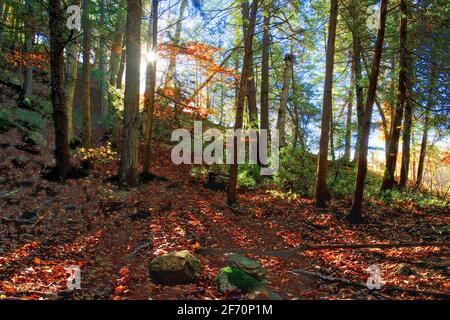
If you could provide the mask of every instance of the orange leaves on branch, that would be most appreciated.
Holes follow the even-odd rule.
[[[4,54],[8,62],[15,66],[23,65],[39,69],[44,71],[49,69],[49,62],[48,55],[44,53],[40,53],[36,52],[28,53],[11,50],[11,51]]]

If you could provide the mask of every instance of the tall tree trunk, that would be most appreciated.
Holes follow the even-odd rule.
[[[357,163],[357,159],[359,152],[359,143],[361,134],[363,118],[364,114],[364,93],[362,69],[361,60],[361,42],[359,34],[360,28],[359,16],[356,9],[353,16],[352,25],[352,40],[354,72],[354,79],[356,98],[357,124],[357,135],[355,147],[355,151],[354,155],[353,162]],[[352,2],[353,5],[357,5],[356,2]]]
[[[24,20],[25,30],[24,34],[25,36],[25,52],[28,54],[32,53],[33,47],[34,30],[33,19],[33,7],[32,0],[25,0],[25,16]],[[25,97],[31,97],[32,93],[32,82],[33,68],[28,60],[25,67],[24,77],[24,81],[23,85]]]
[[[253,0],[251,7],[251,12],[245,39],[244,42],[244,56],[237,101],[236,109],[235,130],[241,129],[243,124],[244,103],[246,91],[246,87],[248,82],[247,80],[252,62],[251,60],[252,56],[252,45],[255,27],[256,17],[259,0]],[[229,181],[228,185],[227,200],[228,205],[234,205],[236,202],[237,180],[238,167],[237,160],[237,138],[235,135],[233,146],[233,162],[230,167]]]
[[[124,37],[123,37],[125,25],[124,24],[124,18],[121,11],[118,14],[118,20],[111,48],[110,67],[110,76],[109,83],[111,87],[117,87],[119,82],[118,75],[118,70],[121,66],[121,59],[123,50],[124,40],[123,42]],[[120,115],[117,106],[114,106],[110,103],[113,114],[112,135],[112,144],[114,148],[118,149],[120,145],[121,127]]]
[[[415,184],[416,187],[419,188],[421,187],[423,179],[424,169],[425,160],[427,151],[428,135],[430,124],[430,110],[432,109],[434,102],[433,98],[435,90],[436,82],[436,65],[433,63],[431,67],[431,72],[429,81],[428,94],[427,106],[425,112],[425,116],[423,132],[419,159],[417,173],[417,178]]]
[[[286,124],[287,104],[289,88],[289,84],[292,73],[292,68],[294,57],[290,54],[286,54],[284,59],[285,63],[283,74],[282,87],[280,98],[280,105],[278,115],[277,124],[277,128],[279,131],[280,146],[285,146],[286,144],[285,138],[286,132]]]
[[[411,138],[412,125],[413,107],[408,96],[405,106],[404,121],[404,126],[402,140],[402,159],[401,164],[400,175],[399,188],[402,189],[406,187],[408,179],[409,174],[410,160]]]
[[[328,38],[326,52],[326,69],[323,99],[323,109],[321,127],[320,147],[319,152],[315,194],[316,206],[323,209],[326,205],[327,193],[327,187],[326,183],[328,170],[328,152],[330,132],[330,125],[332,113],[332,95],[333,75],[334,61],[335,41],[338,10],[338,0],[331,0],[330,7],[330,19],[328,29]]]
[[[119,179],[122,186],[132,187],[138,185],[138,151],[139,119],[139,97],[141,46],[140,43],[141,32],[140,27],[142,12],[142,4],[141,0],[127,0],[126,44],[127,55],[126,56],[126,64],[124,106],[123,137],[120,166],[120,170]]]
[[[105,51],[106,47],[106,42],[105,35],[100,31],[100,38],[98,52],[98,57],[100,77],[100,102],[99,100],[100,108],[100,115],[104,115],[106,111],[107,83],[106,75],[107,69],[107,64]],[[105,0],[100,0],[100,20],[102,25],[106,25],[106,14],[105,10],[106,10]]]
[[[381,189],[383,191],[392,189],[395,183],[395,170],[397,161],[399,140],[403,115],[406,105],[408,102],[408,67],[407,30],[407,5],[406,0],[400,0],[400,7],[401,16],[400,27],[400,66],[398,88],[398,95],[396,108],[393,123],[391,129],[389,150],[387,156],[385,169]]]
[[[3,47],[3,29],[4,29],[3,25],[4,21],[3,17],[4,15],[4,10],[6,14],[6,5],[4,5],[4,0],[0,0],[0,47]]]
[[[260,128],[263,129],[269,130],[269,83],[270,51],[270,13],[270,0],[264,0],[264,10],[262,51],[261,74],[261,84],[260,101],[261,107],[260,114]]]
[[[147,65],[146,91],[145,94],[145,108],[147,112],[146,119],[146,123],[144,137],[145,141],[144,144],[143,167],[143,174],[150,174],[150,149],[152,132],[154,111],[155,97],[156,69],[156,58],[149,61]],[[158,26],[158,0],[152,0],[151,14],[149,24],[147,51],[156,57]]]
[[[65,21],[61,4],[61,0],[49,0],[48,6],[49,16],[50,42],[50,57],[51,79],[51,98],[53,109],[53,116],[55,131],[55,152],[56,164],[54,173],[63,180],[68,175],[71,169],[71,165],[68,142],[67,121],[66,99],[64,89],[64,42],[63,38],[64,32],[64,23]]]
[[[254,62],[253,51],[252,49],[251,58],[251,65],[249,68],[248,80],[246,96],[247,96],[248,111],[250,126],[252,128],[258,128],[257,106],[256,97],[255,67]],[[243,34],[245,40],[246,34],[248,26],[248,22],[250,17],[249,6],[248,0],[244,0],[242,3],[242,7],[244,19],[243,24]]]
[[[410,163],[411,149],[412,127],[412,121],[414,110],[411,99],[411,74],[408,69],[407,76],[407,86],[405,100],[404,123],[402,139],[402,157],[401,162],[400,175],[399,188],[404,189],[407,185],[409,174]],[[408,68],[410,68],[409,66],[411,62],[408,54],[407,61]],[[404,13],[407,15],[407,12]]]
[[[181,36],[182,22],[187,3],[187,0],[181,0],[179,15],[176,25],[175,34],[173,39],[173,43],[175,46],[179,45],[180,38]],[[170,59],[165,80],[164,87],[174,87],[174,76],[176,61],[176,55],[172,55]]]
[[[344,159],[346,161],[350,161],[351,144],[351,140],[352,118],[353,107],[354,89],[354,80],[355,64],[353,61],[352,65],[350,77],[350,81],[348,101],[347,105],[346,124],[345,138]]]
[[[123,41],[123,45],[121,53],[121,57],[120,60],[118,74],[117,72],[116,87],[117,89],[121,89],[122,88],[123,76],[125,68],[126,58],[126,50],[125,46],[126,38],[125,39],[126,34],[125,33]]]
[[[112,42],[111,49],[110,63],[109,72],[110,76],[109,81],[110,86],[115,87],[117,83],[117,79],[118,71],[120,63],[122,50],[123,46],[124,21],[121,11],[118,14],[118,19],[117,23]]]
[[[334,122],[334,118],[333,111],[331,112],[330,123],[330,153],[332,161],[335,161],[336,159],[335,153],[334,136],[334,126],[335,128]]]
[[[83,0],[82,28],[83,30],[83,63],[82,67],[83,87],[83,109],[82,142],[85,147],[89,147],[91,143],[91,114],[90,91],[90,29],[89,12],[90,0]]]
[[[69,145],[73,140],[74,136],[73,135],[73,107],[75,88],[77,77],[78,55],[78,44],[76,39],[78,32],[74,29],[74,39],[70,43],[66,52],[67,69],[66,74],[66,85],[67,107],[67,112],[68,116],[67,120],[68,128],[68,139]]]
[[[363,222],[362,212],[362,206],[364,191],[365,180],[367,171],[367,162],[368,146],[373,106],[376,96],[377,85],[381,60],[382,55],[385,31],[388,0],[382,0],[380,6],[380,25],[378,30],[373,61],[371,70],[366,102],[364,110],[363,127],[362,127],[358,159],[357,174],[353,196],[352,206],[347,218],[348,221],[352,223],[359,223]]]

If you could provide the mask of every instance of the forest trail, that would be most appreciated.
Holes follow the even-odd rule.
[[[26,210],[36,212],[39,218],[32,226],[1,224],[0,287],[8,296],[36,299],[40,298],[135,299],[202,299],[243,298],[241,294],[226,296],[219,294],[214,287],[213,280],[219,268],[226,266],[226,255],[198,255],[204,267],[204,278],[196,284],[172,286],[160,286],[153,283],[148,274],[148,265],[152,258],[166,252],[186,249],[194,251],[200,247],[255,249],[264,251],[288,249],[304,244],[391,242],[408,241],[439,241],[430,226],[443,224],[447,215],[436,213],[431,215],[412,206],[401,208],[383,207],[383,210],[367,208],[370,217],[367,224],[360,226],[347,225],[344,220],[349,201],[334,201],[328,210],[318,210],[313,205],[313,200],[300,197],[288,200],[277,194],[262,190],[240,192],[237,209],[225,206],[225,192],[204,189],[204,181],[196,181],[190,175],[190,166],[175,166],[170,159],[170,151],[166,146],[156,145],[152,173],[164,178],[148,182],[128,191],[119,190],[111,179],[117,168],[116,160],[94,165],[89,177],[58,184],[40,178],[40,163],[49,163],[52,156],[49,149],[41,148],[38,156],[14,148],[20,142],[13,130],[1,136],[11,142],[7,146],[3,144],[0,168],[6,180],[1,183],[2,218],[13,219]],[[364,285],[368,275],[365,271],[370,264],[378,263],[382,269],[384,283],[412,289],[428,289],[443,292],[449,292],[448,271],[445,267],[449,257],[447,248],[422,247],[418,248],[316,250],[299,252],[288,259],[278,257],[248,255],[260,262],[268,271],[268,287],[285,299],[336,298],[393,298],[392,292],[370,293],[367,289],[337,282],[324,281],[290,272],[300,269],[348,279]],[[82,268],[82,289],[70,292],[65,290],[67,277],[64,267],[76,263]],[[402,275],[395,271],[406,264],[413,274]],[[415,295],[411,293],[402,293],[394,297],[408,298]],[[262,298],[251,294],[247,298]],[[16,167],[19,158],[22,168]],[[27,202],[19,201],[26,197]]]

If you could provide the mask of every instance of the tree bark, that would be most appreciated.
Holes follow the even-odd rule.
[[[400,25],[400,67],[398,89],[398,95],[396,108],[390,134],[390,140],[383,180],[381,187],[381,191],[384,191],[392,189],[395,183],[395,171],[398,153],[398,147],[403,115],[406,105],[408,102],[408,76],[407,72],[408,68],[407,29],[407,5],[406,0],[401,0],[400,3],[401,18]]]
[[[345,161],[350,161],[351,144],[352,122],[353,103],[354,93],[354,76],[355,64],[353,61],[352,65],[350,79],[349,93],[347,106],[346,123],[345,139],[344,158]]]
[[[125,68],[126,58],[126,51],[125,44],[126,40],[125,36],[127,35],[124,35],[122,51],[121,52],[121,56],[120,60],[118,74],[117,72],[116,87],[117,89],[121,89],[122,88],[123,76]]]
[[[67,67],[66,78],[66,86],[67,106],[68,122],[67,120],[68,128],[68,140],[69,144],[72,142],[74,137],[73,132],[73,102],[77,77],[78,55],[78,44],[76,38],[78,33],[75,29],[74,34],[74,39],[70,43],[67,49],[66,54]]]
[[[383,49],[386,21],[388,0],[382,0],[380,6],[380,25],[378,30],[373,62],[371,70],[366,103],[364,110],[363,127],[362,127],[359,151],[358,159],[357,174],[350,213],[347,216],[347,220],[352,223],[359,223],[363,222],[362,212],[362,206],[364,191],[365,180],[367,172],[367,162],[368,146],[373,105],[375,101],[380,66]]]
[[[107,68],[107,64],[105,51],[106,47],[106,41],[105,36],[101,30],[100,35],[98,53],[98,57],[100,77],[100,102],[99,100],[100,108],[100,115],[104,115],[106,111],[107,95],[107,81],[106,76]],[[100,0],[100,21],[104,26],[106,23],[106,14],[105,10],[106,10],[105,0]]]
[[[253,0],[251,7],[251,12],[244,44],[244,56],[237,100],[235,126],[235,130],[242,128],[243,122],[244,103],[248,76],[250,68],[252,64],[251,57],[252,59],[252,45],[256,20],[256,16],[259,0]],[[230,167],[230,171],[227,194],[227,204],[231,206],[236,203],[237,179],[238,168],[237,159],[237,136],[234,137],[233,156],[233,162]]]
[[[354,78],[356,98],[357,124],[357,136],[355,146],[355,151],[354,155],[353,162],[357,163],[357,159],[359,152],[359,143],[361,134],[363,118],[364,114],[364,93],[362,69],[361,60],[361,41],[359,35],[360,28],[359,15],[357,14],[357,10],[355,10],[355,14],[353,15],[352,28],[352,46],[353,54],[354,74]]]
[[[157,60],[153,59],[147,63],[147,71],[145,99],[145,108],[147,112],[146,117],[146,123],[144,137],[145,141],[144,142],[143,169],[143,174],[150,174],[150,151],[154,113],[155,97],[156,70],[157,66]],[[158,20],[158,0],[152,0],[151,15],[149,23],[148,40],[148,47],[147,51],[156,53],[157,48]]]
[[[82,67],[83,87],[83,101],[82,140],[84,147],[90,147],[91,141],[91,114],[90,91],[90,29],[89,12],[90,0],[83,0],[82,28],[83,30],[83,63]]]
[[[4,29],[3,25],[4,19],[3,20],[4,14],[4,10],[6,14],[6,5],[4,5],[4,1],[2,0],[0,0],[0,47],[3,47],[3,29]]]
[[[64,89],[64,42],[63,38],[64,30],[64,17],[61,5],[61,0],[49,0],[48,6],[49,16],[50,42],[50,57],[51,79],[51,98],[53,109],[53,116],[55,132],[55,152],[56,164],[54,173],[61,179],[66,178],[71,169],[71,164],[69,151],[67,125],[67,118],[66,99]]]
[[[286,54],[284,59],[285,63],[283,74],[282,87],[280,98],[280,105],[278,113],[277,124],[277,128],[279,131],[280,146],[285,146],[286,144],[285,138],[286,132],[286,124],[287,104],[289,88],[290,84],[289,84],[292,73],[292,68],[294,57],[290,54]]]
[[[122,50],[123,46],[124,20],[122,16],[122,12],[118,12],[118,19],[111,47],[110,65],[109,70],[110,77],[109,80],[109,84],[114,87],[117,85],[117,81],[118,71],[120,63]]]
[[[405,105],[404,122],[404,126],[402,140],[402,159],[401,164],[400,175],[399,188],[402,189],[406,187],[408,179],[409,174],[410,160],[411,138],[412,124],[413,110],[413,106],[408,96]]]
[[[120,184],[124,187],[133,187],[137,185],[139,181],[138,176],[138,151],[139,119],[139,98],[140,76],[140,63],[141,55],[140,40],[141,32],[140,27],[142,12],[142,2],[139,0],[127,0],[127,7],[126,38],[126,51],[127,49],[126,62],[127,65],[125,77],[124,111],[123,134],[119,178]]]
[[[430,78],[429,81],[428,95],[427,106],[425,112],[425,116],[423,132],[419,159],[417,173],[417,178],[415,184],[416,188],[420,188],[422,184],[423,178],[425,161],[427,150],[428,137],[428,133],[430,125],[430,111],[434,104],[434,100],[433,100],[436,83],[436,65],[432,62]]]
[[[330,7],[330,19],[328,29],[328,38],[326,52],[326,69],[323,99],[323,109],[321,127],[321,132],[318,162],[315,195],[316,206],[323,209],[326,205],[327,193],[327,186],[326,184],[328,168],[328,153],[330,133],[330,127],[332,108],[332,96],[333,76],[334,60],[335,42],[337,21],[338,9],[338,0],[331,0]]]
[[[24,27],[25,33],[24,31],[25,39],[25,52],[28,54],[32,53],[33,47],[34,30],[33,19],[33,7],[32,0],[25,0],[25,8]],[[28,60],[25,66],[24,79],[24,84],[23,82],[25,97],[31,97],[32,93],[32,84],[33,80],[32,78],[33,72],[33,68]]]
[[[261,107],[260,114],[260,125],[261,129],[269,130],[269,79],[270,57],[270,23],[270,0],[264,0],[264,7],[263,30],[262,51],[261,74],[261,86],[260,101]]]
[[[176,23],[175,34],[173,39],[173,43],[175,46],[179,44],[180,39],[181,35],[182,22],[184,14],[185,9],[187,5],[187,0],[181,0],[179,15],[178,19]],[[176,55],[174,55],[170,58],[164,85],[165,88],[170,87],[174,87],[174,75],[176,63]]]

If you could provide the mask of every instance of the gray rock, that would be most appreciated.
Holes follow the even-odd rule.
[[[155,282],[166,285],[184,284],[193,282],[201,278],[203,271],[200,260],[188,251],[184,249],[183,251],[173,252],[161,255],[153,259],[150,264],[149,269],[150,275]]]

